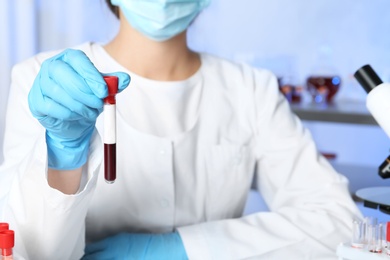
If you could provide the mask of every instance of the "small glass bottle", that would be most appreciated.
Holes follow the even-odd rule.
[[[384,224],[380,223],[376,225],[368,225],[367,232],[367,248],[369,252],[374,253],[382,253],[382,239],[383,225]]]
[[[353,223],[352,236],[351,245],[353,248],[362,249],[364,248],[365,244],[365,225],[363,221],[356,219],[352,221],[354,222]]]
[[[311,94],[313,102],[321,104],[332,103],[334,97],[338,91],[340,87],[341,83],[341,77],[339,76],[334,64],[332,56],[332,50],[330,46],[326,45],[321,45],[318,52],[315,64],[314,64],[310,73],[306,80],[306,86],[309,93]]]
[[[279,88],[286,98],[290,103],[300,103],[302,98],[302,87],[297,85],[295,77],[291,75],[285,75],[287,76],[280,77],[278,78]]]
[[[12,230],[2,230],[4,231],[0,231],[0,252],[1,260],[13,260],[13,256],[14,238],[14,231]]]

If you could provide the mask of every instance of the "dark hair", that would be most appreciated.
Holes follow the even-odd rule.
[[[111,0],[106,0],[106,2],[109,8],[116,17],[119,18],[119,9],[118,7],[111,4]]]

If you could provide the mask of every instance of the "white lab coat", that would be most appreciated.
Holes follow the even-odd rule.
[[[120,111],[126,109],[126,101],[117,96],[117,135],[118,175],[115,184],[105,184],[103,176],[102,118],[98,119],[96,131],[92,139],[88,163],[85,167],[82,184],[78,195],[66,195],[49,187],[46,180],[47,164],[45,130],[31,114],[28,107],[27,95],[43,61],[56,53],[51,52],[38,55],[14,67],[6,120],[4,155],[6,159],[0,169],[0,221],[7,221],[16,232],[16,251],[27,259],[79,259],[82,255],[86,236],[88,241],[93,241],[122,232],[166,232],[177,228],[190,259],[336,259],[335,251],[337,244],[350,239],[352,218],[361,215],[350,197],[347,179],[335,172],[327,161],[319,154],[309,133],[290,109],[289,105],[278,90],[276,78],[268,71],[236,64],[202,53],[202,75],[204,82],[198,118],[192,128],[172,138],[157,137],[137,130],[122,117]],[[79,46],[101,72],[127,71],[109,57],[99,45],[87,43]],[[242,217],[242,212],[255,174],[257,186],[271,212],[261,212]]]

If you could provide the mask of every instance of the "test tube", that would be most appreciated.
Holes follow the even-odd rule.
[[[365,225],[363,221],[356,219],[352,221],[354,222],[353,223],[352,235],[351,246],[354,248],[361,249],[364,247],[365,243]]]
[[[376,225],[368,225],[367,234],[368,242],[367,240],[368,251],[374,253],[382,253],[382,239],[383,225],[384,224],[380,223]]]
[[[386,227],[386,243],[387,241],[386,253],[389,257],[390,255],[390,222],[387,222]]]
[[[3,260],[8,259],[10,260],[14,258],[12,258],[14,243],[14,231],[12,230],[4,230],[0,232],[0,257],[1,255]]]
[[[103,135],[104,143],[104,171],[105,181],[110,184],[114,183],[116,179],[116,101],[115,96],[118,91],[118,77],[114,76],[103,76],[104,79],[107,85],[108,89],[108,96],[104,100],[104,137]]]
[[[369,238],[370,240],[369,233],[369,227],[372,226],[376,226],[377,224],[377,218],[375,217],[370,216],[366,216],[364,219],[365,233],[365,243],[368,243]]]

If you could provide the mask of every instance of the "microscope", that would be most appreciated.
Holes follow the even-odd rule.
[[[337,249],[337,253],[338,259],[345,260],[380,260],[389,259],[390,253],[390,224],[377,224],[375,218],[375,224],[369,222],[370,218],[366,216],[363,221],[357,220],[353,220],[352,237],[350,242],[340,244]],[[375,72],[370,65],[366,65],[357,70],[354,75],[356,79],[365,90],[367,92],[366,105],[367,108],[378,124],[390,138],[390,83],[384,83]],[[364,206],[375,209],[379,208],[383,213],[390,214],[390,191],[389,187],[374,187],[360,190],[356,193],[357,197],[364,199]],[[390,156],[378,167],[378,173],[383,179],[390,178]]]
[[[366,106],[369,111],[379,125],[390,138],[390,83],[383,83],[382,81],[370,65],[366,65],[357,70],[354,75],[359,84],[364,88],[367,93]],[[390,178],[390,156],[388,156],[384,162],[379,166],[378,173],[383,179]]]

